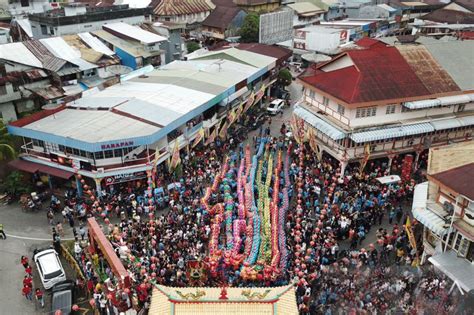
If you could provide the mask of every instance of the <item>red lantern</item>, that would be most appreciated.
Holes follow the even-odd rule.
[[[84,190],[88,190],[89,188],[89,186],[88,185],[84,185],[83,188]]]
[[[78,179],[81,179],[82,177],[82,175],[80,174],[78,174],[76,175]]]
[[[81,184],[85,185],[83,184],[85,184],[85,180],[83,179],[80,180]]]
[[[72,306],[72,310],[74,311],[78,311],[79,310],[79,306],[75,304]]]
[[[93,202],[95,200],[95,196],[91,195],[90,198]]]
[[[62,315],[62,311],[59,309],[60,310],[56,310],[54,314],[57,315]]]

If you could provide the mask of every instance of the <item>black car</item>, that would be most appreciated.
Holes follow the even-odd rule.
[[[61,315],[66,315],[71,314],[75,296],[75,284],[72,280],[67,280],[57,284],[53,286],[51,296],[51,308],[52,314],[55,314],[56,310],[61,310]]]

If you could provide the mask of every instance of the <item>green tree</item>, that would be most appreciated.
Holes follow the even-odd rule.
[[[24,177],[22,173],[18,171],[13,171],[5,178],[2,184],[2,190],[9,193],[13,195],[20,195],[22,194],[31,192],[31,188],[26,184],[25,185]]]
[[[279,71],[278,78],[279,83],[285,86],[287,86],[291,84],[292,80],[292,75],[290,71],[288,69],[284,68]]]
[[[193,41],[191,41],[186,44],[187,52],[190,53],[191,53],[201,48],[199,44]]]
[[[258,42],[259,40],[259,16],[258,14],[254,12],[250,12],[245,18],[242,26],[240,30],[240,42],[247,43],[254,42]]]
[[[14,144],[13,137],[9,134],[8,133],[7,129],[4,123],[0,119],[0,160],[3,160],[16,157],[16,152],[14,148]]]

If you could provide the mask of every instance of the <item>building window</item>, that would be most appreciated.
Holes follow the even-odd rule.
[[[315,97],[315,92],[313,90],[309,90],[309,97],[312,99],[316,98]]]
[[[470,243],[468,239],[464,237],[461,233],[458,233],[454,241],[453,248],[458,254],[460,256],[464,257],[467,255],[469,248]]]
[[[114,152],[114,157],[121,157],[123,156],[122,151],[122,150],[120,147],[119,149],[115,149]]]
[[[461,104],[458,106],[458,110],[457,111],[459,112],[463,112],[465,109],[465,104]]]
[[[323,96],[323,105],[328,106],[329,104],[329,99],[327,97]]]
[[[376,116],[376,113],[377,107],[373,106],[375,107],[357,108],[356,113],[356,118],[360,118]]]
[[[338,103],[337,111],[339,114],[344,115],[345,113],[345,107],[343,105],[339,104]]]
[[[33,145],[39,147],[44,147],[44,141],[35,139],[32,139]]]
[[[41,29],[41,34],[44,35],[48,35],[47,30],[47,26],[45,25],[40,25]]]
[[[386,114],[393,114],[395,113],[396,105],[388,105],[386,109]]]
[[[113,150],[108,150],[104,151],[104,158],[106,159],[115,157],[113,155]]]
[[[94,153],[95,157],[96,160],[101,159],[105,158],[104,157],[104,155],[102,151],[98,151],[100,152],[96,152]]]

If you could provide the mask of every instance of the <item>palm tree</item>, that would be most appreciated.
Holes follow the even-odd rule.
[[[3,160],[16,157],[16,152],[14,148],[13,139],[13,137],[9,134],[5,125],[1,119],[0,120],[0,161]]]

